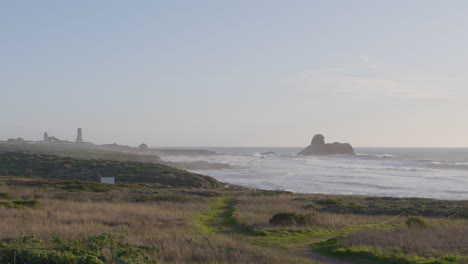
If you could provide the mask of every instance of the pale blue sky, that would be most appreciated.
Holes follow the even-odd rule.
[[[220,1],[116,1],[0,1],[0,140],[18,136],[30,139],[40,139],[44,131],[61,138],[75,140],[77,127],[83,127],[85,139],[96,143],[118,143],[134,145],[145,142],[153,146],[298,146],[307,145],[314,133],[323,133],[329,141],[347,141],[356,146],[429,146],[468,147],[468,77],[466,73],[468,61],[468,1],[422,1],[358,1],[285,1]]]

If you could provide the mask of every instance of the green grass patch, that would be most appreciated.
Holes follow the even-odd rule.
[[[50,241],[44,241],[32,236],[24,236],[0,240],[0,263],[25,263],[48,264],[59,264],[63,263],[72,264],[102,264],[106,263],[139,264],[155,264],[159,263],[155,258],[148,256],[148,252],[157,250],[157,248],[139,246],[120,242],[116,235],[104,233],[100,235],[94,236],[81,240],[73,242],[69,242],[59,238],[54,239]]]
[[[40,206],[40,202],[37,200],[16,200],[12,201],[0,201],[0,207],[3,207],[12,209],[31,208],[37,208]]]
[[[294,228],[262,228],[250,227],[240,222],[234,217],[235,207],[237,201],[234,196],[219,197],[216,201],[210,204],[210,208],[202,214],[195,216],[196,223],[200,230],[207,233],[211,232],[237,234],[250,237],[254,240],[255,244],[266,246],[279,246],[299,244],[322,241],[334,236],[343,235],[353,231],[360,230],[366,228],[378,228],[380,229],[395,228],[395,225],[377,225],[369,227],[349,227],[337,230],[316,229]]]
[[[255,240],[257,244],[273,246],[281,246],[307,243],[312,241],[313,242],[324,240],[332,236],[340,234],[344,232],[343,230],[333,230],[335,231],[320,229],[262,229],[261,232],[265,235],[257,238]]]
[[[347,233],[358,229],[356,228],[347,228],[339,230],[309,229],[279,228],[263,229],[249,227],[239,221],[234,217],[235,205],[237,201],[234,196],[228,196],[226,197],[222,197],[210,204],[210,208],[202,214],[195,216],[196,223],[199,229],[206,233],[210,232],[236,234],[246,236],[253,238],[256,244],[265,246],[280,245],[295,244],[327,239],[329,237]]]
[[[468,261],[468,257],[464,256],[427,257],[408,255],[404,249],[393,249],[391,253],[385,253],[379,248],[368,246],[345,246],[342,237],[335,237],[313,245],[312,248],[321,254],[340,258],[351,261],[354,263],[367,264],[381,263],[382,264],[444,264],[465,263]]]
[[[228,196],[219,198],[214,202],[210,204],[210,208],[202,214],[195,216],[199,228],[205,232],[227,233],[236,234],[240,234],[250,236],[259,236],[264,235],[249,228],[235,219],[234,214],[236,199],[234,196]]]

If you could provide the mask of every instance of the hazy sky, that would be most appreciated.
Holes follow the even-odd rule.
[[[0,140],[15,137],[39,140],[45,131],[59,138],[75,140],[77,127],[83,127],[84,139],[97,143],[117,143],[134,145],[144,142],[152,146],[306,146],[315,133],[323,133],[328,141],[345,141],[357,146],[430,146],[468,147],[468,1],[408,0],[374,1],[251,0],[135,1],[122,0],[94,1],[30,1],[0,1]]]

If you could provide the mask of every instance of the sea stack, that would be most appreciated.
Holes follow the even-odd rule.
[[[298,155],[323,155],[340,154],[355,155],[353,147],[348,143],[342,143],[336,142],[329,144],[325,143],[325,138],[322,134],[318,134],[314,136],[310,145],[300,152],[299,151]]]

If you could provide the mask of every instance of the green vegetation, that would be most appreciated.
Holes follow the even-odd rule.
[[[76,179],[84,181],[97,181],[99,172],[105,176],[115,176],[118,182],[137,183],[157,183],[162,185],[192,187],[215,188],[221,187],[221,184],[213,178],[170,167],[162,164],[109,160],[82,160],[71,158],[39,154],[31,154],[15,152],[0,154],[0,170],[4,175],[19,176],[35,176],[44,178],[63,179],[67,180]]]
[[[447,217],[451,215],[455,212],[462,217],[468,219],[468,201],[456,201],[440,200],[420,198],[406,198],[384,197],[347,196],[337,197],[332,197],[324,198],[320,197],[299,197],[295,199],[311,202],[307,206],[310,208],[324,212],[344,214],[382,215],[397,215],[403,213],[415,216],[442,217]]]
[[[427,222],[424,218],[416,216],[411,216],[405,220],[405,224],[410,228],[427,228],[429,224]]]
[[[331,255],[352,261],[354,263],[370,264],[374,263],[391,264],[443,264],[466,263],[468,262],[468,256],[453,255],[449,255],[437,257],[427,257],[415,255],[402,248],[392,248],[390,252],[384,252],[381,248],[369,246],[345,246],[343,238],[336,237],[313,245],[314,249],[326,255]]]
[[[228,196],[226,197],[222,197],[210,205],[210,209],[204,212],[203,214],[195,216],[199,227],[206,232],[231,233],[235,233],[247,235],[260,235],[239,222],[237,220],[233,215],[235,208],[236,199],[232,196]]]
[[[34,236],[26,236],[4,239],[0,240],[0,263],[26,263],[49,264],[60,264],[64,263],[71,264],[101,264],[108,263],[131,264],[153,264],[160,263],[155,259],[148,256],[146,252],[157,250],[156,248],[135,245],[120,242],[115,235],[106,233],[73,242],[68,242],[60,238],[56,238],[49,241],[44,241]]]
[[[239,223],[251,228],[255,227],[258,234],[262,234],[253,240],[260,245],[279,247],[289,250],[304,250],[305,246],[327,256],[345,259],[351,263],[406,263],[410,264],[447,263],[467,263],[468,223],[464,218],[465,214],[452,213],[448,217],[435,219],[415,216],[409,217],[405,214],[400,213],[396,215],[368,215],[363,211],[359,213],[327,212],[330,206],[353,203],[358,206],[358,201],[366,197],[286,194],[276,196],[240,197],[234,213]],[[465,205],[467,201],[437,201],[451,205],[447,210],[457,210]],[[297,216],[303,216],[313,210],[312,220],[302,225],[295,224]],[[422,201],[433,204],[436,200],[424,199],[408,199],[412,202],[418,203]],[[385,198],[381,200],[403,201],[407,199],[389,198]],[[279,224],[273,224],[272,218]]]
[[[200,227],[206,232],[215,232],[225,234],[236,235],[239,237],[243,237],[255,245],[266,247],[274,246],[284,247],[285,250],[297,250],[305,245],[309,245],[315,250],[325,255],[333,256],[351,261],[354,263],[393,263],[422,264],[433,264],[464,263],[467,257],[459,253],[455,252],[432,256],[426,256],[429,252],[425,252],[420,257],[417,250],[408,252],[405,247],[399,248],[393,248],[388,252],[377,247],[351,245],[346,238],[347,234],[352,234],[357,231],[367,233],[371,232],[366,228],[371,228],[376,231],[388,231],[393,232],[395,225],[371,227],[363,227],[347,228],[334,230],[312,229],[294,229],[288,228],[289,224],[276,229],[258,227],[254,229],[239,221],[233,214],[238,207],[234,206],[238,203],[233,196],[219,198],[216,202],[212,203],[210,209],[203,214],[196,217],[197,221],[200,221]],[[291,213],[280,213],[275,215],[275,219],[289,219],[302,215]],[[415,217],[411,217],[409,221],[421,218]],[[405,233],[405,230],[401,230],[399,232]],[[382,236],[385,240],[385,235]]]
[[[273,215],[273,216],[269,221],[269,223],[273,225],[292,226],[304,226],[312,222],[312,215],[310,214],[306,214],[286,213],[280,213]]]
[[[40,202],[37,200],[15,200],[13,201],[0,201],[0,207],[11,208],[17,208],[15,209],[22,208],[37,208],[40,206]]]
[[[253,229],[239,222],[234,216],[235,207],[237,200],[232,196],[218,198],[215,202],[210,204],[210,208],[203,213],[194,217],[198,227],[204,234],[215,233],[237,237],[240,239],[251,239],[260,238],[267,235],[267,233]],[[275,252],[271,251],[270,253],[276,263],[302,263],[319,264],[319,262],[308,259],[303,256],[288,255],[286,252],[275,250]],[[268,251],[268,245],[259,243],[257,239],[257,243],[249,240],[250,247],[257,251],[257,252]]]

